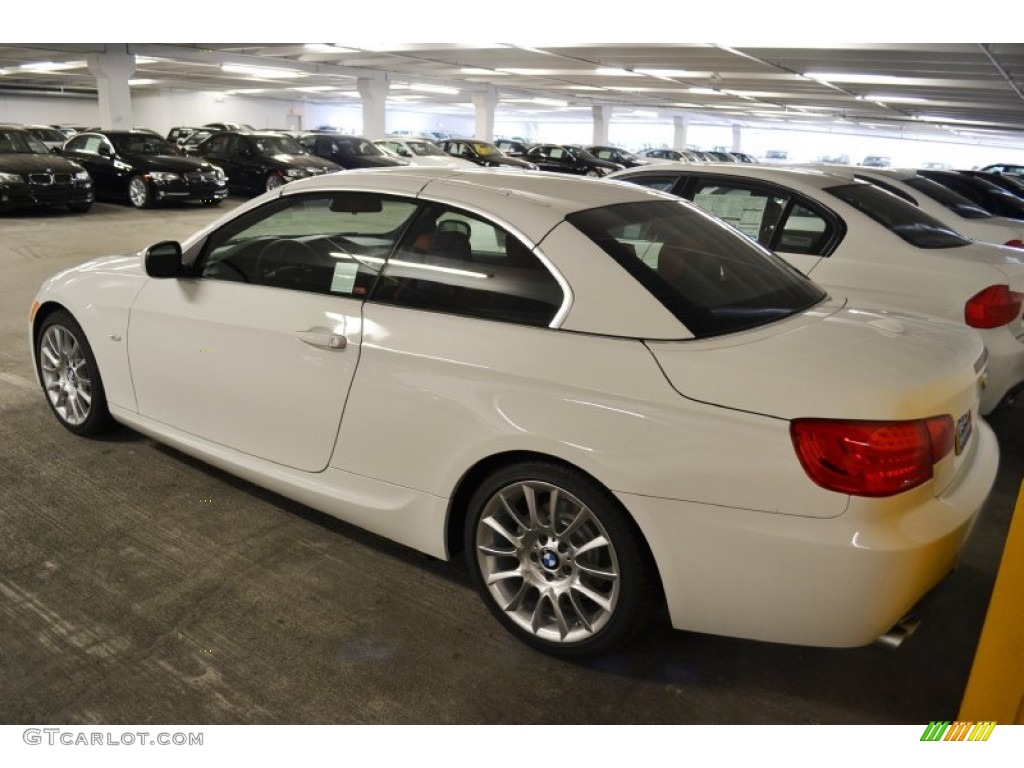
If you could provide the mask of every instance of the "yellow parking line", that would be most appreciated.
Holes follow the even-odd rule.
[[[1024,484],[1022,484],[1006,541],[999,570],[958,717],[960,721],[995,721],[1002,724],[1024,724],[1024,609],[1021,604],[1024,593]]]

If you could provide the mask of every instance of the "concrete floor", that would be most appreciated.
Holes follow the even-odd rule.
[[[472,590],[463,563],[443,563],[389,543],[222,473],[124,429],[102,440],[78,439],[56,424],[33,380],[25,326],[31,297],[44,277],[94,255],[134,251],[161,239],[180,238],[239,203],[233,198],[214,211],[188,207],[147,212],[98,203],[88,215],[24,214],[0,216],[0,691],[0,723],[220,724],[229,723],[546,723],[919,724],[956,717],[1022,475],[1024,443],[1024,404],[992,419],[1004,451],[998,484],[957,571],[921,608],[922,629],[896,652],[876,646],[851,650],[827,650],[773,645],[656,629],[629,650],[581,665],[557,661],[523,647],[497,626]]]

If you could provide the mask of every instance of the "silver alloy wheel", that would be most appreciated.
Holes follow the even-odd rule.
[[[149,198],[149,192],[145,182],[140,176],[135,176],[129,181],[128,192],[130,201],[135,208],[143,208],[148,204]]]
[[[281,175],[275,172],[268,175],[266,181],[266,190],[269,191],[275,190],[283,185],[283,181]]]
[[[575,643],[594,636],[610,621],[618,605],[620,590],[620,566],[611,538],[597,516],[582,502],[563,488],[539,481],[519,481],[500,489],[486,501],[475,533],[477,562],[488,592],[515,624],[539,639],[559,643]]]
[[[61,419],[72,426],[81,425],[89,416],[92,405],[92,381],[84,351],[79,341],[69,329],[61,325],[52,325],[45,332],[40,343],[40,367],[44,388],[52,407]]]

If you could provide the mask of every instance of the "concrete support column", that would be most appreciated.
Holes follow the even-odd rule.
[[[686,148],[687,142],[687,133],[689,121],[688,117],[684,115],[677,115],[673,117],[673,142],[672,147],[680,150]]]
[[[474,136],[484,141],[492,141],[494,133],[494,119],[495,111],[499,98],[497,89],[489,86],[485,91],[473,93],[473,103],[475,107],[475,127]]]
[[[88,55],[87,60],[88,68],[96,79],[98,96],[100,127],[106,130],[128,130],[134,126],[129,80],[135,69],[135,57],[127,52],[127,46],[122,44],[107,44],[105,53],[93,53]]]
[[[609,127],[612,114],[612,110],[611,106],[597,105],[592,106],[593,126],[593,143],[596,145],[607,145],[609,140]]]
[[[741,135],[742,133],[740,124],[734,124],[732,127],[732,150],[737,151],[742,151],[741,140]]]
[[[386,101],[389,85],[387,79],[383,76],[371,78],[361,78],[357,79],[357,85],[362,101],[362,114],[363,118],[362,135],[371,140],[383,138],[386,134]]]

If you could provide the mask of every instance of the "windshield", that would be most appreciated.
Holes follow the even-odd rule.
[[[384,154],[376,145],[369,141],[364,139],[334,139],[341,154],[351,156],[383,156]]]
[[[14,154],[18,153],[33,154],[47,154],[48,150],[44,144],[27,132],[18,130],[0,130],[0,154]]]
[[[431,142],[421,141],[406,141],[406,147],[414,154],[420,156],[442,156],[447,157],[447,153],[442,150],[435,144]]]
[[[272,156],[282,154],[301,155],[308,154],[297,141],[287,136],[253,136],[251,139],[257,153],[263,156]]]
[[[904,180],[905,184],[933,199],[960,217],[970,219],[993,218],[992,214],[986,211],[968,199],[940,184],[929,179],[920,176]]]
[[[619,204],[570,214],[565,219],[596,243],[682,322],[697,337],[715,336],[763,325],[805,310],[827,297],[822,289],[778,257],[737,233],[734,229],[684,203],[665,200]]]
[[[112,141],[118,153],[127,154],[156,155],[177,155],[181,152],[173,145],[161,137],[145,134],[112,134],[107,137]]]
[[[828,188],[826,191],[859,210],[910,244],[920,248],[947,248],[965,246],[971,241],[922,211],[914,205],[872,184],[862,182]]]
[[[490,144],[479,142],[472,142],[471,145],[477,155],[482,157],[501,156],[504,154],[498,148]]]
[[[30,128],[29,132],[34,136],[42,141],[63,144],[67,138],[62,132],[55,129],[42,127],[44,128]]]

